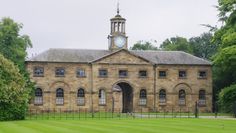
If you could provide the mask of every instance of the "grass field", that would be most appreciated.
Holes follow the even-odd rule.
[[[158,119],[106,119],[100,120],[96,119],[80,120],[30,120],[18,121],[0,122],[0,133],[236,133],[236,120],[230,120],[210,119],[178,118],[168,118],[164,119],[163,117]]]

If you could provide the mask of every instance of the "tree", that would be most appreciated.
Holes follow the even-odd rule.
[[[204,33],[199,36],[190,38],[189,41],[189,42],[193,49],[193,54],[198,57],[202,58],[209,59],[216,53],[217,49],[217,45],[214,45],[211,40],[212,40],[213,35],[211,34],[213,33],[207,32],[209,33]]]
[[[26,49],[33,46],[32,45],[28,35],[20,35],[19,32],[22,27],[22,24],[19,24],[13,21],[12,19],[8,18],[3,18],[0,22],[0,52],[3,56],[11,61],[18,67],[19,71],[22,76],[19,76],[23,81],[20,82],[25,82],[25,86],[24,84],[21,89],[23,89],[21,92],[25,94],[18,94],[26,97],[22,97],[22,99],[19,99],[22,104],[22,106],[18,105],[14,103],[4,104],[4,109],[8,111],[10,113],[15,111],[16,114],[19,115],[19,119],[23,118],[24,117],[17,113],[17,111],[22,113],[23,116],[25,111],[27,107],[28,106],[24,106],[23,101],[27,101],[23,98],[27,97],[33,91],[34,85],[30,80],[29,74],[28,73],[25,68],[25,59],[27,55]],[[13,93],[17,93],[20,91],[16,89],[11,90],[16,92],[7,93],[5,96],[10,95],[7,97],[11,97]],[[18,119],[18,117],[13,116],[9,116],[9,119],[14,119],[12,118]],[[8,81],[9,77],[7,77],[8,75],[6,77],[2,79]]]
[[[235,45],[223,49],[218,53],[215,55],[213,63],[214,67],[213,68],[214,75],[213,77],[214,83],[214,87],[218,93],[222,88],[232,85],[230,84],[232,84],[236,83],[236,70],[235,72],[236,64],[236,45]]]
[[[14,62],[19,68],[21,72],[25,71],[24,63],[27,55],[26,49],[30,47],[32,47],[31,40],[30,42],[29,36],[25,35],[19,35],[19,32],[23,25],[15,22],[12,19],[8,18],[3,18],[1,22],[0,20],[0,53],[3,54],[4,57]]]
[[[19,72],[19,69],[10,61],[5,58],[0,54],[0,102],[0,120],[8,120],[23,119],[25,115],[28,102],[28,95],[27,89],[24,89],[26,84],[26,83],[23,77]]]
[[[193,52],[193,50],[191,46],[186,38],[180,37],[176,36],[178,37],[173,37],[169,39],[166,39],[160,46],[160,47],[162,50],[173,51],[182,51],[192,54]]]
[[[148,41],[139,41],[133,45],[134,46],[129,49],[134,50],[158,50],[158,48],[156,46],[152,45],[152,43]]]
[[[236,84],[234,84],[228,87],[226,87],[223,89],[222,90],[219,95],[219,103],[221,106],[221,110],[225,112],[231,113],[233,112],[233,108],[236,101]]]
[[[213,42],[215,45],[219,46],[218,52],[216,54],[213,58],[213,67],[214,81],[213,79],[214,84],[214,88],[216,92],[218,92],[222,89],[235,83],[236,81],[236,75],[235,71],[236,63],[235,65],[236,59],[236,29],[236,11],[234,5],[235,7],[236,1],[234,0],[218,0],[219,4],[218,8],[220,12],[219,15],[219,20],[224,22],[224,25],[214,33]]]

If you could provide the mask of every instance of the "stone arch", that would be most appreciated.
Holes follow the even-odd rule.
[[[134,92],[133,85],[129,82],[125,80],[121,80],[112,85],[112,96],[111,94],[112,98],[112,107],[113,105],[112,109],[114,110],[118,110],[121,111],[125,113],[128,112],[132,112],[133,108],[133,102]],[[138,89],[137,91],[139,91]]]
[[[113,84],[111,89],[114,89],[112,88],[115,87],[117,84],[122,83],[126,83],[130,85],[133,89],[134,91],[134,85],[128,81],[124,80],[120,80],[118,81]],[[141,88],[145,88],[146,87],[141,87],[140,89],[141,91]],[[110,90],[112,91],[114,90]]]
[[[187,94],[191,94],[192,93],[192,89],[191,86],[186,83],[180,83],[176,85],[175,85],[173,89],[174,94],[175,93],[179,93],[179,90],[184,89],[186,93]]]
[[[67,83],[63,81],[55,81],[57,82],[53,82],[49,87],[49,90],[52,92],[56,92],[56,89],[59,88],[63,88],[65,93],[69,93],[71,90],[71,89],[68,83]]]

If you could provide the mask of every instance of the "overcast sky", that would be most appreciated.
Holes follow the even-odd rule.
[[[108,44],[107,37],[110,32],[110,19],[116,15],[116,4],[118,0],[0,0],[0,17],[9,17],[13,19],[17,22],[23,23],[24,26],[20,34],[26,34],[30,36],[33,44],[33,48],[28,50],[29,58],[33,54],[39,53],[51,48],[102,49],[108,49]],[[217,4],[217,0],[119,0],[120,4],[120,12],[121,16],[127,19],[126,24],[126,32],[128,36],[128,43],[129,47],[139,40],[157,40],[158,45],[167,38],[175,36],[180,36],[188,38],[199,35],[209,30],[199,24],[206,24],[217,25],[217,10],[213,7]]]

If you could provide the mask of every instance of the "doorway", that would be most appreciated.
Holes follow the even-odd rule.
[[[121,82],[117,84],[121,89],[122,91],[122,113],[132,112],[133,110],[133,91],[132,87],[127,83],[125,82]]]

